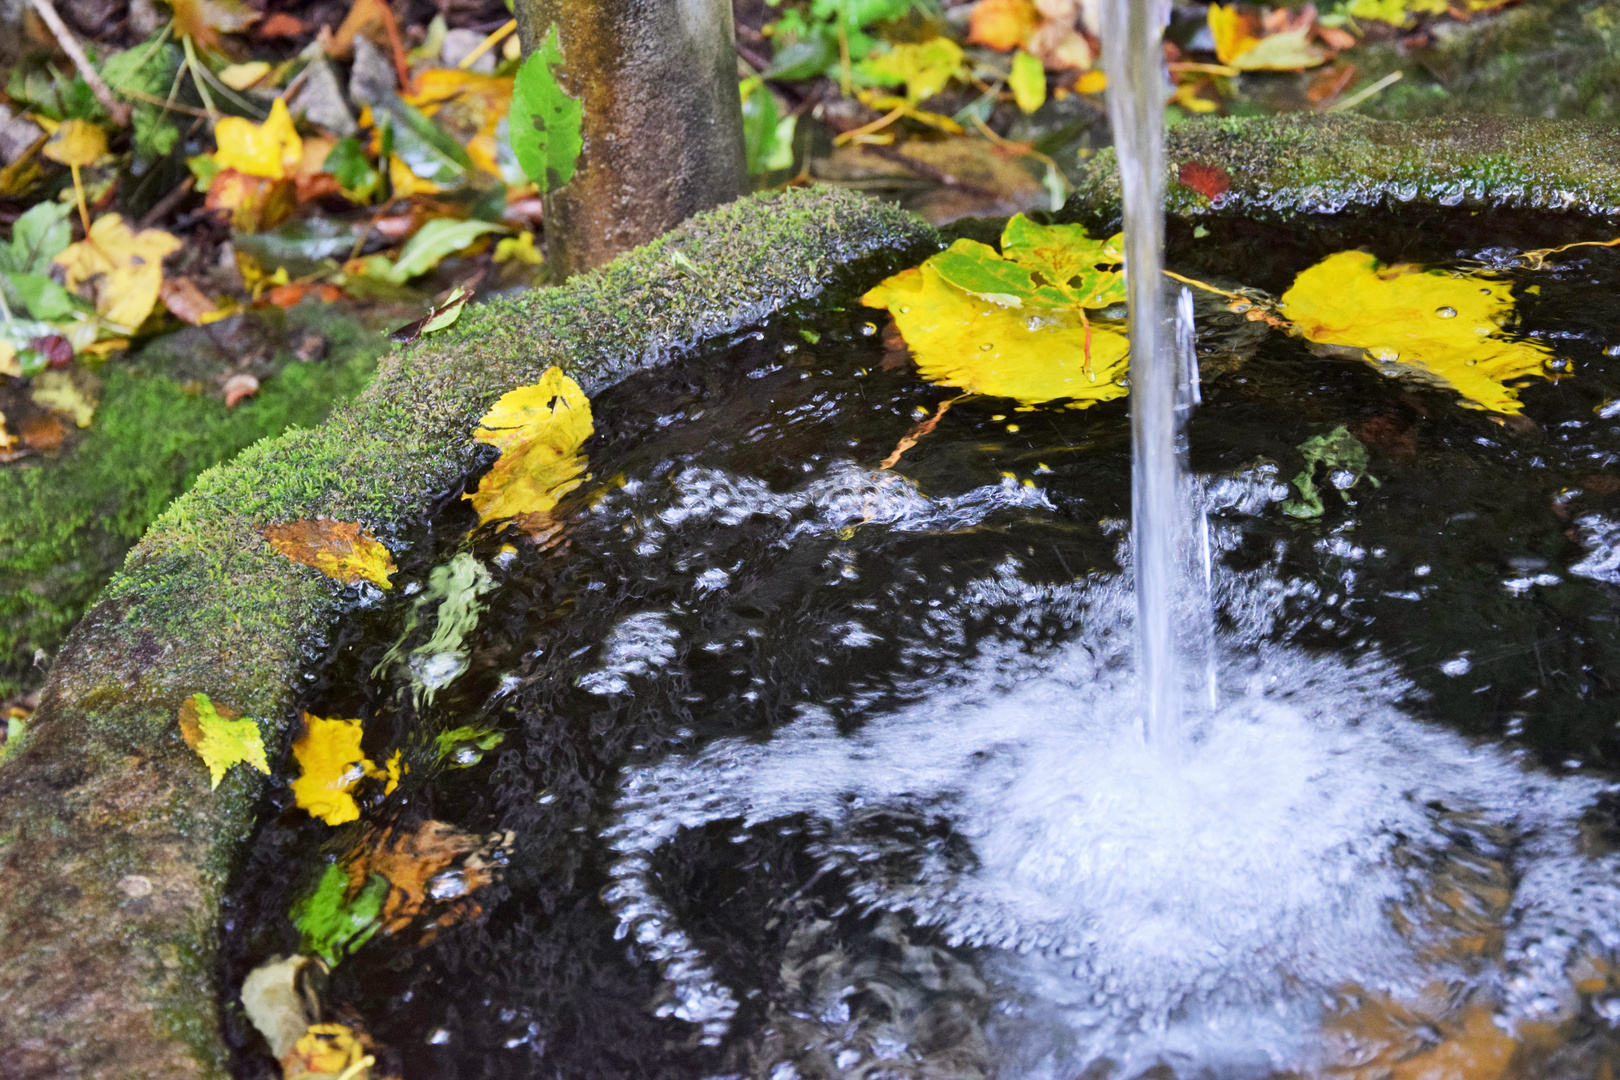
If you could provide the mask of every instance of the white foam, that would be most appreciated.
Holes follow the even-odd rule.
[[[982,962],[1011,1013],[998,1052],[1029,1075],[1059,1074],[1104,1054],[1130,1068],[1168,1058],[1214,1068],[1290,1068],[1310,1062],[1324,1002],[1346,983],[1403,994],[1434,978],[1490,985],[1508,1021],[1568,1013],[1571,994],[1563,967],[1580,947],[1620,945],[1620,864],[1578,854],[1576,820],[1604,786],[1529,769],[1509,753],[1413,720],[1400,707],[1413,688],[1376,656],[1355,663],[1264,643],[1285,598],[1307,587],[1264,577],[1219,583],[1237,638],[1225,640],[1221,710],[1193,718],[1188,744],[1167,754],[1147,750],[1136,735],[1127,593],[1118,578],[1063,586],[1026,584],[1010,559],[998,575],[963,590],[963,606],[1017,599],[1025,611],[1056,610],[1085,629],[1077,643],[1044,657],[1013,641],[987,648],[970,670],[916,706],[873,718],[849,736],[813,705],[766,744],[729,740],[625,775],[611,842],[620,855],[609,894],[624,934],[648,943],[667,969],[678,1010],[717,1041],[736,1011],[736,999],[678,927],[647,871],[647,856],[684,828],[737,817],[752,825],[802,813],[819,823],[813,853],[847,876],[855,899],[939,927],[952,942],[984,949]],[[1451,969],[1422,949],[1424,890],[1460,837],[1459,814],[1483,837],[1508,834],[1518,891],[1504,925],[1504,963],[1483,971]],[[973,853],[964,861],[943,844],[860,829],[874,810],[948,823]]]

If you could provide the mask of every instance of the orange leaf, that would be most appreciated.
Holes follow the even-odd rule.
[[[186,323],[199,326],[205,321],[203,317],[217,312],[217,306],[187,277],[164,279],[160,289],[160,297],[169,311]]]
[[[1020,47],[1041,23],[1040,14],[1029,0],[980,0],[971,13],[968,40],[970,44],[981,44],[997,51],[1008,51]]]
[[[374,873],[385,877],[391,886],[382,907],[383,932],[394,933],[404,929],[434,902],[455,902],[449,917],[475,914],[478,908],[467,899],[474,891],[495,881],[496,866],[491,857],[491,847],[496,843],[509,842],[509,836],[480,837],[463,832],[443,822],[428,819],[407,832],[388,828],[378,833],[369,833],[348,867],[352,887],[359,887]]]
[[[245,30],[260,18],[259,13],[237,0],[173,0],[172,6],[175,35],[179,37],[189,37],[195,46],[207,52],[217,51],[220,33],[236,33]]]
[[[347,583],[368,580],[385,589],[390,587],[388,579],[397,569],[388,549],[358,524],[319,518],[267,526],[262,533],[275,549],[295,562],[311,566],[332,578]]]

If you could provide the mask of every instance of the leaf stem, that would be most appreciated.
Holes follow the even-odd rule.
[[[197,59],[191,37],[183,34],[182,42],[187,68],[191,73],[193,81],[203,101],[206,112],[211,123],[217,123],[220,117],[208,89],[207,85],[199,74],[200,65]]]
[[[477,46],[458,62],[458,68],[464,70],[468,69],[487,52],[503,41],[508,36],[517,29],[516,19],[512,19],[490,34]]]
[[[85,234],[85,239],[89,240],[91,226],[88,214],[86,198],[80,172],[80,166],[73,163],[70,167],[78,207]]]
[[[128,125],[130,118],[131,109],[116,99],[112,91],[88,59],[79,43],[63,21],[50,0],[29,0],[32,4],[97,100],[119,126]]]

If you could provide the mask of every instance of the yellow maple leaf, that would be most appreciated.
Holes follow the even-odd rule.
[[[331,826],[359,819],[359,807],[352,794],[354,787],[365,777],[387,777],[361,751],[363,727],[360,719],[324,719],[305,712],[305,732],[293,745],[293,755],[302,773],[291,785],[297,805]]]
[[[233,765],[240,763],[249,765],[267,776],[270,772],[261,735],[257,722],[223,706],[215,705],[206,693],[197,693],[186,699],[179,708],[178,721],[183,739],[198,755],[209,768],[213,788],[217,789],[227,770]]]
[[[373,1062],[351,1028],[337,1023],[312,1024],[282,1059],[283,1074],[289,1079],[310,1080],[325,1077],[342,1077],[346,1080],[362,1080],[370,1075],[368,1067]]]
[[[127,330],[134,330],[146,319],[157,303],[162,283],[162,259],[182,247],[179,239],[164,231],[152,228],[134,232],[117,213],[108,213],[95,220],[86,239],[72,244],[53,260],[64,269],[67,288],[82,292],[88,284],[97,310],[105,320]]]
[[[1222,64],[1231,65],[1240,56],[1257,45],[1259,41],[1254,21],[1243,14],[1236,3],[1227,5],[1211,4],[1207,12],[1207,23],[1214,41],[1216,55]]]
[[[1239,71],[1294,71],[1316,66],[1326,62],[1330,54],[1308,41],[1309,28],[1299,28],[1270,34],[1253,43],[1228,63]]]
[[[319,518],[267,526],[261,532],[276,550],[295,562],[311,566],[330,577],[346,583],[368,580],[385,589],[391,588],[389,578],[398,570],[389,549],[357,523]]]
[[[1522,411],[1516,388],[1505,384],[1529,376],[1550,377],[1546,365],[1552,354],[1542,345],[1506,339],[1500,331],[1513,310],[1510,282],[1487,274],[1426,270],[1410,265],[1383,266],[1373,255],[1360,250],[1335,253],[1300,274],[1280,300],[1279,309],[1309,341],[1365,349],[1367,359],[1387,372],[1411,375],[1452,389],[1463,398],[1463,405],[1512,415]]]
[[[482,419],[473,439],[498,448],[502,454],[473,493],[466,494],[484,523],[517,518],[521,526],[532,531],[546,521],[560,499],[582,483],[586,460],[579,450],[593,430],[590,402],[579,386],[556,366],[544,372],[539,382],[503,395]]]
[[[49,159],[65,165],[82,167],[94,164],[107,152],[107,139],[104,131],[93,123],[80,119],[69,119],[60,124],[40,152]]]
[[[269,116],[261,125],[240,117],[223,117],[215,125],[214,132],[217,150],[213,158],[221,170],[233,169],[245,174],[277,181],[298,170],[303,156],[302,142],[295,129],[284,99],[279,96],[272,105]]]
[[[940,93],[952,78],[963,72],[964,55],[960,46],[948,38],[936,37],[920,43],[903,43],[895,45],[887,52],[873,56],[862,65],[866,74],[887,83],[904,82],[907,102],[917,104]]]
[[[969,294],[946,283],[933,267],[927,264],[892,276],[860,298],[864,305],[888,310],[914,356],[920,374],[931,382],[983,395],[1013,398],[1030,405],[1067,398],[1076,409],[1123,396],[1129,342],[1117,322],[1090,320],[1090,351],[1093,376],[1085,372],[1086,327],[1077,308],[1029,310],[1007,307]]]

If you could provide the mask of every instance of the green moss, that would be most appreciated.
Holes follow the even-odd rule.
[[[1182,122],[1167,134],[1168,212],[1188,217],[1217,212],[1283,219],[1300,213],[1335,212],[1350,206],[1410,202],[1450,206],[1567,209],[1605,216],[1620,214],[1620,126],[1587,122],[1480,117],[1424,120],[1404,124],[1355,116],[1293,115],[1262,118],[1228,118]],[[1093,158],[1061,216],[1065,220],[1119,218],[1119,190],[1115,157],[1111,148]],[[1180,167],[1193,163],[1218,166],[1230,177],[1231,190],[1215,202],[1176,181]]]
[[[797,189],[741,201],[695,218],[681,229],[569,284],[469,309],[456,326],[405,348],[383,362],[369,389],[315,430],[294,430],[247,448],[230,463],[207,471],[159,517],[60,652],[28,742],[0,768],[0,986],[14,987],[0,1022],[0,1072],[5,1072],[4,1044],[31,1040],[51,1056],[53,1074],[213,1076],[219,1073],[212,934],[223,884],[249,832],[263,777],[238,768],[211,794],[206,769],[181,741],[173,718],[181,700],[197,691],[257,719],[272,755],[285,742],[299,667],[361,586],[342,586],[277,554],[259,535],[263,524],[324,515],[362,523],[398,550],[432,503],[477,461],[470,433],[497,396],[559,364],[592,393],[637,370],[676,358],[772,316],[827,299],[829,292],[858,289],[939,249],[938,234],[905,213],[839,190]],[[162,903],[131,905],[119,877],[146,867],[162,879]]]
[[[115,571],[128,550],[169,502],[188,488],[201,471],[261,439],[291,427],[318,424],[335,401],[356,395],[369,378],[386,341],[353,321],[311,305],[298,309],[292,320],[296,327],[319,330],[329,341],[334,362],[298,363],[281,356],[282,369],[253,397],[229,411],[218,397],[200,395],[185,376],[193,358],[173,355],[175,344],[162,340],[131,360],[115,362],[104,370],[102,403],[82,442],[61,460],[27,460],[0,470],[0,699],[18,691],[30,676],[34,651],[54,652],[71,625]]]

